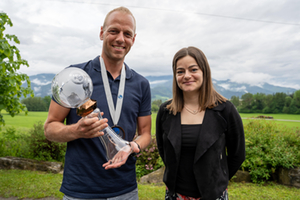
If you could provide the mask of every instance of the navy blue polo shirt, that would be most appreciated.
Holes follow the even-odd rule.
[[[68,142],[65,158],[64,175],[62,185],[60,191],[69,196],[77,198],[108,198],[124,194],[133,190],[137,187],[136,179],[135,166],[136,159],[130,155],[125,165],[119,168],[106,170],[101,166],[106,162],[105,151],[99,138],[94,138],[90,139],[79,139]],[[122,127],[126,134],[126,140],[131,142],[135,135],[137,124],[137,117],[151,115],[151,99],[150,86],[148,80],[131,69],[126,64],[126,78],[122,109],[118,125]],[[111,118],[106,98],[101,75],[99,55],[96,58],[85,63],[69,66],[81,68],[86,71],[92,79],[93,85],[93,92],[91,98],[97,101],[97,107],[104,113],[103,117],[108,119],[108,123],[111,127],[114,125]],[[115,106],[117,98],[120,80],[120,76],[114,80],[108,71],[107,73],[113,99]],[[72,124],[77,122],[81,117],[76,114],[76,109],[71,109],[66,119],[66,124]]]

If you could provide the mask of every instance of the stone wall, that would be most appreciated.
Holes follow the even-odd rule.
[[[14,157],[0,157],[0,169],[17,169],[37,171],[42,171],[54,173],[62,173],[63,169],[62,163],[56,162],[38,161],[30,159]],[[300,168],[296,168],[294,169],[279,169],[278,172],[274,175],[275,179],[274,181],[284,185],[300,188]],[[149,174],[142,177],[139,182],[141,184],[147,184],[164,185],[163,181],[164,167],[163,167]],[[237,182],[251,182],[251,178],[249,172],[239,170],[235,175],[232,181]]]
[[[141,184],[148,184],[161,185],[165,184],[163,182],[163,176],[165,168],[166,167],[163,167],[149,174],[142,177],[139,182]],[[251,178],[249,172],[247,172],[239,170],[235,175],[235,176],[233,179],[234,182],[251,182]]]
[[[278,183],[290,186],[292,186],[300,188],[300,168],[290,169],[285,169],[281,168],[283,169],[279,169],[278,178]]]
[[[275,180],[277,183],[285,185],[300,188],[300,168],[296,168],[294,169],[280,169],[279,172],[273,177],[277,177],[277,180]],[[141,184],[146,184],[163,185],[163,182],[164,166],[156,171],[142,177],[139,182]],[[251,182],[251,177],[249,173],[249,172],[238,170],[234,177],[233,176],[232,181],[237,182]]]
[[[25,170],[40,171],[44,171],[54,173],[58,173],[62,171],[63,170],[62,163],[56,162],[39,161],[30,159],[14,157],[0,157],[0,169],[20,169]]]

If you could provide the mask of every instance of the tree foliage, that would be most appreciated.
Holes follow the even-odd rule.
[[[0,13],[0,93],[0,127],[6,124],[1,113],[1,110],[6,110],[12,117],[17,114],[23,111],[27,112],[25,105],[20,102],[20,97],[29,95],[33,96],[33,93],[30,87],[30,82],[29,78],[26,74],[18,73],[17,72],[23,64],[28,67],[30,66],[27,61],[21,58],[20,52],[18,48],[14,45],[9,42],[13,42],[20,45],[20,42],[17,37],[17,36],[3,33],[5,30],[5,26],[9,26],[12,27],[13,25],[10,19],[6,13]],[[22,83],[26,81],[28,86],[27,88],[22,87]]]
[[[240,101],[239,96],[232,96],[230,101],[236,106],[234,107],[238,107],[240,105]]]
[[[157,112],[158,111],[161,104],[162,104],[162,100],[160,99],[159,99],[152,101],[152,103],[151,108],[152,112]]]
[[[240,107],[240,112],[248,113],[251,112],[253,100],[253,94],[249,93],[246,93],[242,95],[241,99],[242,99]]]
[[[276,93],[272,95],[271,94],[267,95],[260,93],[255,94],[247,93],[243,94],[240,100],[239,101],[239,97],[233,96],[232,96],[230,101],[235,105],[240,113],[279,113],[296,114],[300,114],[300,90],[296,90],[294,94],[290,95],[288,95],[285,93]]]
[[[42,98],[40,97],[31,97],[24,99],[22,99],[21,103],[25,104],[27,108],[28,111],[48,111],[49,106],[50,104],[51,98],[50,96],[46,96]]]

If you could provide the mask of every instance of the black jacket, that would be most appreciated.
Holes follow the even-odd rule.
[[[201,132],[198,138],[193,168],[199,191],[201,195],[201,200],[214,200],[221,196],[223,191],[227,188],[228,182],[238,169],[245,159],[245,142],[243,126],[241,118],[233,104],[228,101],[221,104],[212,109],[206,109],[202,125]],[[171,193],[175,193],[176,179],[176,175],[178,170],[181,147],[181,117],[179,112],[175,116],[171,114],[165,106],[171,102],[169,101],[161,105],[156,118],[156,136],[159,152],[165,165],[165,171],[163,180]]]

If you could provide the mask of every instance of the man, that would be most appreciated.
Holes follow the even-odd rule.
[[[82,64],[72,65],[72,67],[78,67],[86,71],[90,76],[93,82],[93,92],[91,99],[96,100],[100,110],[104,112],[104,118],[100,120],[95,116],[91,118],[80,118],[76,113],[76,109],[70,109],[62,107],[53,100],[51,102],[48,117],[45,123],[45,134],[46,138],[52,141],[63,142],[67,142],[67,150],[65,158],[64,176],[60,191],[65,194],[64,199],[112,199],[116,200],[133,199],[138,199],[135,169],[136,157],[130,156],[124,161],[116,163],[107,163],[105,151],[99,139],[104,133],[100,131],[109,126],[115,125],[124,131],[124,139],[129,141],[133,152],[138,153],[149,145],[151,138],[151,98],[149,82],[146,79],[129,68],[124,62],[125,57],[134,43],[136,35],[136,24],[134,16],[127,8],[119,7],[109,12],[106,17],[100,32],[100,38],[103,42],[103,46],[101,56]],[[125,85],[122,86],[122,75],[124,67],[125,77]],[[113,109],[118,107],[119,99],[122,99],[121,108],[119,111]],[[120,113],[119,119],[115,119],[114,113]],[[136,131],[137,129],[138,137],[133,141]],[[124,92],[120,94],[119,88],[123,88]],[[108,95],[114,100],[109,101]],[[65,117],[67,126],[64,124]]]

